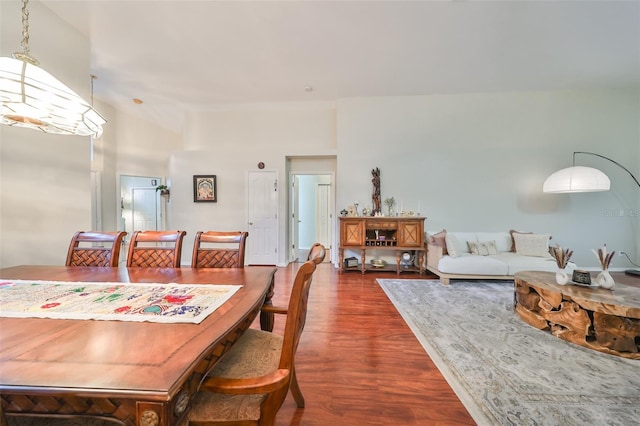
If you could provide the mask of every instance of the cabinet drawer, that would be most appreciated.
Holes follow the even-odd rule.
[[[380,220],[382,221],[368,221],[367,225],[367,229],[373,229],[371,230],[379,229],[377,230],[397,229],[397,222],[393,221],[384,221]]]

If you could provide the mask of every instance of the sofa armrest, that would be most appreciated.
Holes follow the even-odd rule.
[[[441,246],[433,244],[426,242],[426,252],[427,266],[434,269],[438,270],[438,264],[440,260],[444,255],[444,248]]]

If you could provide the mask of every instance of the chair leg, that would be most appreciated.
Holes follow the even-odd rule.
[[[295,367],[292,370],[292,376],[290,385],[290,389],[296,403],[299,408],[304,408],[305,404],[304,397],[301,391],[297,381],[297,377],[295,371]]]

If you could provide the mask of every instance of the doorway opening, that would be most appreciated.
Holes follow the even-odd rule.
[[[333,201],[333,173],[304,173],[292,172],[290,178],[291,185],[290,192],[290,206],[291,212],[290,221],[291,249],[290,260],[303,263],[307,258],[310,249],[316,241],[324,245],[327,251],[325,262],[330,262],[331,254],[333,227],[332,219]]]
[[[164,209],[165,207],[161,200],[162,198],[156,192],[156,187],[162,183],[162,179],[158,177],[130,176],[123,175],[120,178],[120,215],[119,213],[120,222],[118,228],[127,232],[124,241],[123,249],[125,253],[128,247],[128,242],[134,231],[153,230],[164,230],[165,226],[164,218],[165,214]]]

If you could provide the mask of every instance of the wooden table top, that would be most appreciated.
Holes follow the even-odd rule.
[[[200,324],[45,319],[31,318],[0,318],[0,393],[55,393],[140,399],[147,401],[167,401],[173,398],[201,360],[220,340],[263,303],[275,267],[248,267],[243,269],[141,268],[62,267],[54,266],[20,266],[0,270],[0,277],[10,279],[31,279],[63,281],[213,284],[242,284],[242,288]]]
[[[640,319],[640,278],[621,273],[612,272],[611,274],[616,283],[612,290],[601,288],[567,284],[568,285],[560,285],[556,283],[554,272],[532,271],[524,271],[515,273],[514,278],[519,279],[534,287],[543,291],[556,292],[570,298],[586,309],[599,312],[631,318]],[[597,273],[592,273],[592,279]]]

